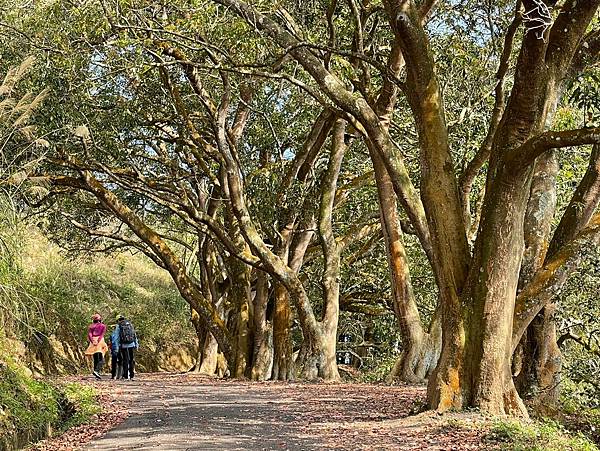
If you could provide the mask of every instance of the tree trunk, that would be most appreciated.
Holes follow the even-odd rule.
[[[261,381],[270,379],[273,364],[273,329],[267,318],[267,308],[269,300],[268,278],[266,274],[262,271],[258,273],[256,285],[256,292],[254,300],[254,341],[253,364],[251,374],[251,379]]]
[[[442,338],[441,319],[440,314],[436,312],[432,321],[430,329],[428,333],[424,333],[421,337],[416,337],[405,344],[403,341],[403,350],[401,355],[394,365],[390,373],[386,379],[386,383],[391,383],[395,380],[399,380],[410,383],[421,383],[429,377],[435,369],[439,360],[442,344]]]
[[[558,402],[559,396],[561,360],[561,354],[556,342],[556,328],[553,316],[556,308],[555,304],[549,302],[541,311],[532,322],[523,336],[515,353],[515,361],[518,365],[517,386],[522,396],[531,400],[534,408],[544,414]],[[600,146],[595,145],[590,156],[588,168],[581,182],[578,186],[555,232],[546,254],[541,257],[545,263],[551,259],[587,225],[600,200]],[[530,270],[531,276],[525,282],[530,283],[533,274]],[[560,289],[561,284],[554,289]]]
[[[198,341],[198,349],[196,362],[190,370],[194,372],[199,372],[201,364],[203,360],[203,349],[207,334],[206,328],[202,324],[200,318],[198,314],[194,309],[190,307],[190,318],[195,330]]]
[[[272,380],[294,380],[294,367],[291,338],[290,336],[291,324],[291,307],[288,292],[284,286],[280,283],[276,283],[274,290],[274,301],[275,303],[273,315],[273,367]]]
[[[435,338],[441,339],[441,334],[435,334],[431,336],[424,331],[418,311],[410,277],[410,268],[404,245],[396,201],[396,197],[390,177],[380,157],[371,144],[368,144],[375,173],[375,178],[377,186],[381,225],[389,263],[394,311],[399,324],[402,341],[403,352],[386,380],[390,382],[397,378],[403,381],[412,383],[421,382],[431,374],[437,364],[436,352],[439,357],[441,342],[435,344]],[[436,327],[439,329],[439,320]]]
[[[233,298],[233,303],[236,307],[235,315],[236,321],[236,342],[235,365],[231,370],[233,377],[242,378],[246,376],[251,370],[252,356],[252,326],[253,308],[251,300],[250,278],[250,268],[241,262],[231,260],[229,266],[231,270],[232,284],[229,296]]]
[[[555,412],[559,399],[560,372],[562,365],[562,357],[557,344],[555,321],[553,317],[555,310],[555,304],[550,304],[539,313],[528,328],[521,342],[522,354],[517,357],[521,362],[521,370],[515,379],[515,383],[521,397],[529,402],[534,409],[540,414],[549,414]]]
[[[519,270],[523,251],[523,221],[529,190],[523,190],[522,186],[529,186],[530,171],[522,171],[516,174],[501,167],[496,171],[495,178],[498,182],[493,190],[489,190],[483,209],[479,236],[476,242],[472,266],[462,295],[460,311],[449,309],[442,318],[442,327],[444,331],[444,345],[439,364],[434,376],[429,380],[428,395],[431,407],[439,409],[474,407],[493,414],[506,414],[527,416],[526,410],[514,387],[510,365],[512,350],[512,322]]]
[[[515,384],[520,396],[526,401],[535,401],[536,406],[555,406],[558,400],[558,385],[561,356],[557,346],[554,320],[552,312],[554,308],[549,306],[548,310],[544,309],[529,326],[513,356],[513,374],[515,378]],[[536,160],[530,192],[530,196],[524,222],[524,238],[525,246],[519,282],[519,291],[532,280],[536,272],[543,266],[548,248],[549,237],[556,204],[556,179],[559,168],[555,152],[549,152]]]
[[[319,375],[328,381],[335,381],[340,380],[336,357],[337,331],[339,315],[340,271],[342,246],[336,241],[333,229],[333,209],[338,178],[346,148],[344,141],[344,134],[346,127],[346,122],[338,118],[333,129],[330,156],[327,169],[323,177],[321,189],[321,200],[319,212],[319,232],[324,258],[324,269],[322,277],[322,282],[324,298],[324,309],[321,326],[322,361],[319,366]]]
[[[206,337],[205,341],[203,345],[202,354],[202,362],[198,370],[198,373],[211,376],[215,375],[217,370],[218,356],[218,344],[213,335],[209,333]]]
[[[429,385],[429,400],[433,407],[443,408],[472,406],[493,414],[527,415],[527,411],[514,386],[509,364],[513,353],[513,315],[519,320],[515,307],[521,260],[524,249],[523,223],[529,195],[531,163],[549,147],[538,149],[528,147],[528,143],[542,132],[560,91],[560,87],[577,44],[588,26],[598,6],[596,2],[582,3],[570,3],[558,16],[543,40],[530,29],[526,29],[517,63],[511,95],[494,139],[488,170],[485,198],[479,230],[466,284],[460,295],[462,308],[443,318],[444,335],[451,333],[455,346],[448,348],[445,337],[440,364],[435,372],[443,376]],[[534,310],[528,307],[524,315]],[[465,328],[451,329],[462,324]],[[444,358],[449,353],[454,359]],[[528,2],[525,7],[535,4]]]

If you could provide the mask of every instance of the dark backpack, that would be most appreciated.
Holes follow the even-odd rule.
[[[126,345],[131,344],[135,342],[135,331],[133,325],[128,321],[124,321],[119,324],[120,331],[119,335],[120,339],[120,345]]]

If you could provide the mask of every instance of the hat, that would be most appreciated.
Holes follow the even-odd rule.
[[[125,319],[125,318],[122,314],[118,314],[120,315],[117,315],[117,321],[120,321]]]
[[[98,321],[102,320],[102,318],[100,314],[96,313],[92,316],[92,321],[98,320]]]

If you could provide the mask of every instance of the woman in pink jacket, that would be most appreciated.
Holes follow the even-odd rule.
[[[102,317],[97,313],[92,316],[92,322],[88,328],[88,337],[89,345],[85,352],[86,355],[92,355],[94,364],[93,370],[93,374],[97,379],[101,379],[100,372],[104,362],[104,355],[107,351],[108,347],[104,340],[104,335],[106,331],[106,326],[102,322]]]

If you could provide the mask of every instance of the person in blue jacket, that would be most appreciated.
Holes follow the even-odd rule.
[[[121,315],[118,319],[118,323],[115,332],[117,332],[119,343],[119,351],[122,368],[122,379],[126,379],[133,380],[134,376],[134,368],[135,364],[134,355],[134,351],[140,347],[135,329],[130,321]]]
[[[122,365],[120,353],[119,327],[118,322],[110,337],[111,361],[111,379],[118,379],[122,377]],[[121,316],[117,317],[120,318]]]

